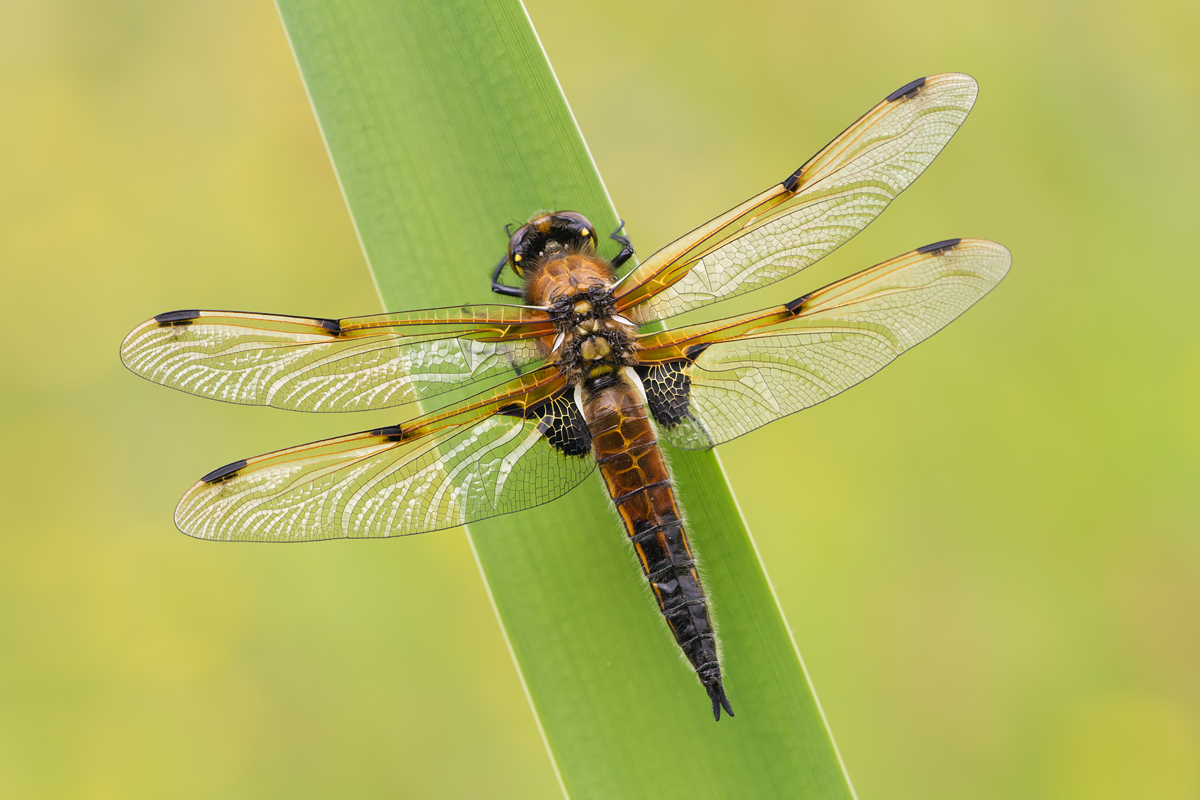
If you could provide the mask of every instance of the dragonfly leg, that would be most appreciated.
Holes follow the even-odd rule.
[[[498,294],[515,297],[523,297],[524,293],[522,289],[508,286],[499,281],[501,273],[508,262],[507,253],[497,264],[492,274],[492,282],[491,287],[492,291]]]
[[[620,224],[616,230],[608,237],[622,246],[621,251],[613,258],[611,262],[614,269],[618,269],[635,254],[630,240],[621,233],[625,224],[623,220],[620,220]]]

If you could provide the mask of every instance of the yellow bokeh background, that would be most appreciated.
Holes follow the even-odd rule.
[[[731,312],[790,297],[914,247],[954,235],[996,239],[1014,251],[1012,274],[961,321],[858,389],[719,450],[861,798],[1200,798],[1200,232],[1200,54],[1200,7],[1188,2],[1030,2],[664,3],[531,1],[530,12],[617,206],[641,254],[781,178],[887,92],[923,73],[969,71],[982,86],[976,111],[930,172],[854,242],[777,291],[731,303]],[[557,785],[463,536],[450,532],[398,541],[288,547],[218,546],[186,539],[170,523],[175,500],[200,473],[239,457],[396,419],[384,413],[362,417],[297,415],[227,406],[156,388],[122,370],[115,350],[130,327],[158,311],[204,306],[340,317],[378,310],[377,300],[275,11],[268,1],[14,0],[0,5],[0,274],[5,330],[0,345],[0,510],[0,797],[556,797]]]

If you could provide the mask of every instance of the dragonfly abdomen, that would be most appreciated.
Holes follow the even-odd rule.
[[[707,603],[674,494],[671,479],[640,392],[624,374],[605,388],[585,394],[582,410],[592,436],[594,454],[612,500],[624,524],[659,607],[676,640],[711,697],[714,716],[719,719],[722,706],[732,717],[731,707],[723,689],[713,626]]]

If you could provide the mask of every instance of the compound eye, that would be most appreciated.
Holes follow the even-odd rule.
[[[593,227],[588,219],[581,214],[571,211],[559,211],[555,215],[561,230],[569,235],[570,240],[582,245],[590,242],[594,250],[597,244],[597,238]]]
[[[585,242],[590,242],[593,251],[598,250],[598,240],[594,229],[590,227],[584,227],[580,233]]]
[[[537,238],[532,232],[530,223],[522,226],[511,236],[508,249],[510,266],[518,276],[523,277],[525,263],[530,256],[530,245],[534,243],[530,240]]]

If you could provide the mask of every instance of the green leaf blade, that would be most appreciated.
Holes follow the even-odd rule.
[[[564,787],[570,797],[757,796],[853,797],[851,788],[784,621],[714,453],[668,451],[721,636],[725,682],[737,717],[713,723],[706,695],[668,633],[599,481],[589,481],[562,499],[526,512],[473,525],[469,536]],[[537,209],[568,208],[587,214],[602,232],[617,228],[617,217],[521,5],[514,2],[465,3],[279,0],[280,11],[384,304],[390,311],[491,300],[487,272],[504,251],[503,224],[522,221]]]

